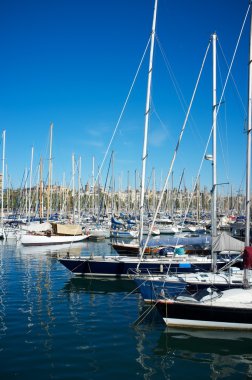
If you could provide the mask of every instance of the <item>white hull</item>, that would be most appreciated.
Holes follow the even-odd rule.
[[[192,328],[197,328],[212,329],[217,330],[215,329],[226,330],[252,330],[252,324],[239,323],[217,322],[199,320],[179,319],[173,318],[163,318],[164,321],[168,327]]]
[[[84,240],[88,238],[88,235],[79,235],[75,236],[69,235],[50,235],[52,236],[36,235],[26,234],[21,237],[21,238],[20,242],[25,246],[34,246],[63,244],[70,243],[79,242]]]

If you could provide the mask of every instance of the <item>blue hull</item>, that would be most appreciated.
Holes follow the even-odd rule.
[[[138,262],[137,260],[124,260],[126,261],[114,259],[110,260],[106,259],[72,258],[63,258],[59,259],[60,263],[73,273],[78,275],[89,276],[101,276],[126,277],[135,272],[137,268]],[[165,261],[160,261],[156,260],[152,262],[141,262],[139,269],[142,273],[148,273],[163,274],[169,272],[178,273],[186,273],[193,272],[197,270],[208,271],[212,268],[210,262],[197,263],[197,265],[193,265],[181,263],[171,263],[169,260]],[[219,263],[219,267],[223,266],[225,263]]]
[[[156,300],[164,297],[173,298],[177,296],[183,292],[186,288],[187,284],[184,282],[175,282],[177,283],[166,281],[156,281],[140,279],[134,279],[135,282],[137,286],[137,289],[140,291],[143,298],[145,302],[155,302]]]

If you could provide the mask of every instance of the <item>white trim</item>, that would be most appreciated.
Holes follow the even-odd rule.
[[[201,328],[216,329],[220,329],[241,330],[252,330],[252,324],[238,323],[233,323],[223,322],[213,321],[191,320],[186,319],[168,318],[163,318],[165,323],[169,327],[188,327]]]

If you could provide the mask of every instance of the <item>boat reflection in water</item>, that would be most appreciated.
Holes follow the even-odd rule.
[[[181,379],[185,377],[185,368],[190,362],[190,378],[201,379],[205,377],[213,379],[234,378],[238,378],[240,374],[251,377],[251,368],[250,364],[252,359],[251,345],[252,333],[237,331],[220,331],[216,332],[208,330],[198,330],[168,328],[162,329],[164,326],[160,321],[155,313],[150,313],[142,322],[135,327],[136,332],[135,336],[137,340],[136,345],[139,356],[137,360],[141,365],[147,378],[147,374],[152,378],[153,372],[153,368],[159,367],[159,378],[170,379],[176,378]],[[157,331],[161,334],[157,337]]]
[[[250,362],[252,358],[251,345],[252,333],[237,331],[220,331],[216,332],[208,330],[184,330],[172,328],[166,328],[166,330],[161,334],[157,345],[154,349],[154,354],[164,358],[160,361],[163,365],[162,371],[168,376],[168,369],[171,371],[170,365],[178,360],[186,360],[191,363],[194,363],[191,369],[192,373],[198,374],[201,379],[200,371],[208,367],[209,374],[208,378],[231,378],[233,375],[235,379],[239,372],[245,374],[250,378],[251,374]],[[184,373],[183,368],[176,366],[177,376],[179,379]]]
[[[111,293],[129,293],[134,292],[136,287],[134,281],[129,279],[101,279],[77,277],[73,277],[67,282],[62,290],[65,292],[73,293],[74,292],[83,292],[104,293],[102,294]]]

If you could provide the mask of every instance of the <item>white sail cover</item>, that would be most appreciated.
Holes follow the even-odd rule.
[[[26,226],[23,226],[22,229],[31,232],[41,232],[52,231],[52,227],[51,223],[47,222],[43,222],[45,223],[32,223]]]
[[[213,250],[214,252],[227,251],[243,251],[244,249],[244,242],[241,241],[236,239],[229,235],[225,232],[222,232],[221,234],[216,237],[213,237],[212,246],[213,244]]]

